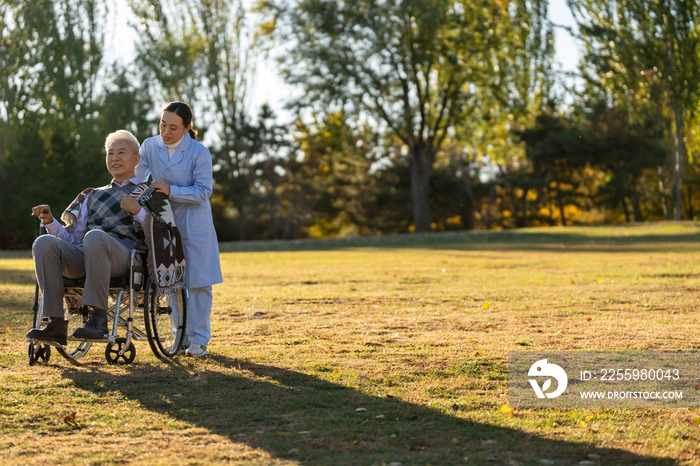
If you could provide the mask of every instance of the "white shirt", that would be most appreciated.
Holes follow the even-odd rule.
[[[82,243],[84,237],[86,233],[86,226],[88,217],[87,202],[83,202],[78,216],[75,223],[75,229],[69,233],[64,226],[57,222],[55,216],[51,223],[43,225],[49,234],[76,245]],[[122,187],[129,183],[136,185],[141,184],[141,180],[138,176],[124,181],[120,184],[113,179],[110,184]],[[142,226],[146,216],[146,212],[142,207],[139,212],[132,217]]]
[[[183,137],[175,143],[171,144],[165,144],[165,147],[166,145],[168,151],[169,159],[172,159],[174,153],[176,149],[179,145],[184,137],[183,133]]]

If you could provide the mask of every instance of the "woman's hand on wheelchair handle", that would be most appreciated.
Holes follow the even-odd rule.
[[[40,219],[44,224],[48,224],[53,222],[53,218],[50,207],[49,205],[39,205],[32,208],[32,215]]]
[[[157,192],[161,192],[167,196],[169,196],[170,192],[170,187],[167,183],[159,181],[158,181],[151,183],[151,187],[154,188]]]
[[[121,209],[125,211],[134,215],[138,214],[141,209],[140,205],[136,199],[128,195],[126,195],[123,199],[120,205]]]

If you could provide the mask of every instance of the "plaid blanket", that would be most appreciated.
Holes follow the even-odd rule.
[[[65,225],[65,227],[68,232],[72,232],[75,228],[76,221],[81,209],[81,207],[90,191],[91,191],[95,188],[85,188],[76,198],[65,210],[62,214],[61,219]]]
[[[169,200],[165,194],[157,192],[150,186],[150,182],[138,184],[131,194],[147,212],[144,228],[146,243],[149,249],[148,258],[148,268],[151,279],[157,286],[157,294],[162,295],[174,293],[185,288],[185,260],[180,233],[175,223],[171,205]]]

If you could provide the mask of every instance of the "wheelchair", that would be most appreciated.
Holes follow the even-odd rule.
[[[158,296],[156,284],[151,279],[145,266],[148,249],[144,246],[139,246],[131,252],[129,277],[111,278],[109,289],[108,327],[112,330],[101,339],[69,338],[65,346],[56,343],[27,338],[29,345],[28,349],[29,365],[48,362],[51,356],[51,346],[55,347],[59,354],[72,363],[77,363],[79,359],[86,355],[94,344],[106,344],[105,357],[109,365],[123,365],[133,363],[136,355],[135,341],[147,341],[156,358],[167,361],[177,353],[184,338],[187,312],[187,293],[185,289],[169,295]],[[84,306],[80,305],[85,279],[69,279],[64,277],[64,311],[69,322],[68,335],[85,324],[90,311]],[[32,307],[34,328],[40,328],[43,321],[43,296],[39,296],[38,282],[35,291],[34,303]],[[139,314],[143,316],[145,332],[135,327],[135,319]],[[124,336],[118,336],[123,329]]]

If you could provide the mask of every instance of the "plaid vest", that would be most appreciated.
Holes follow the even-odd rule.
[[[121,209],[120,205],[124,197],[137,187],[128,182],[125,186],[109,185],[92,190],[87,200],[88,217],[86,227],[86,232],[96,229],[101,230],[109,234],[129,249],[133,249],[136,244],[144,245],[144,234],[139,224],[135,223],[131,214]]]

